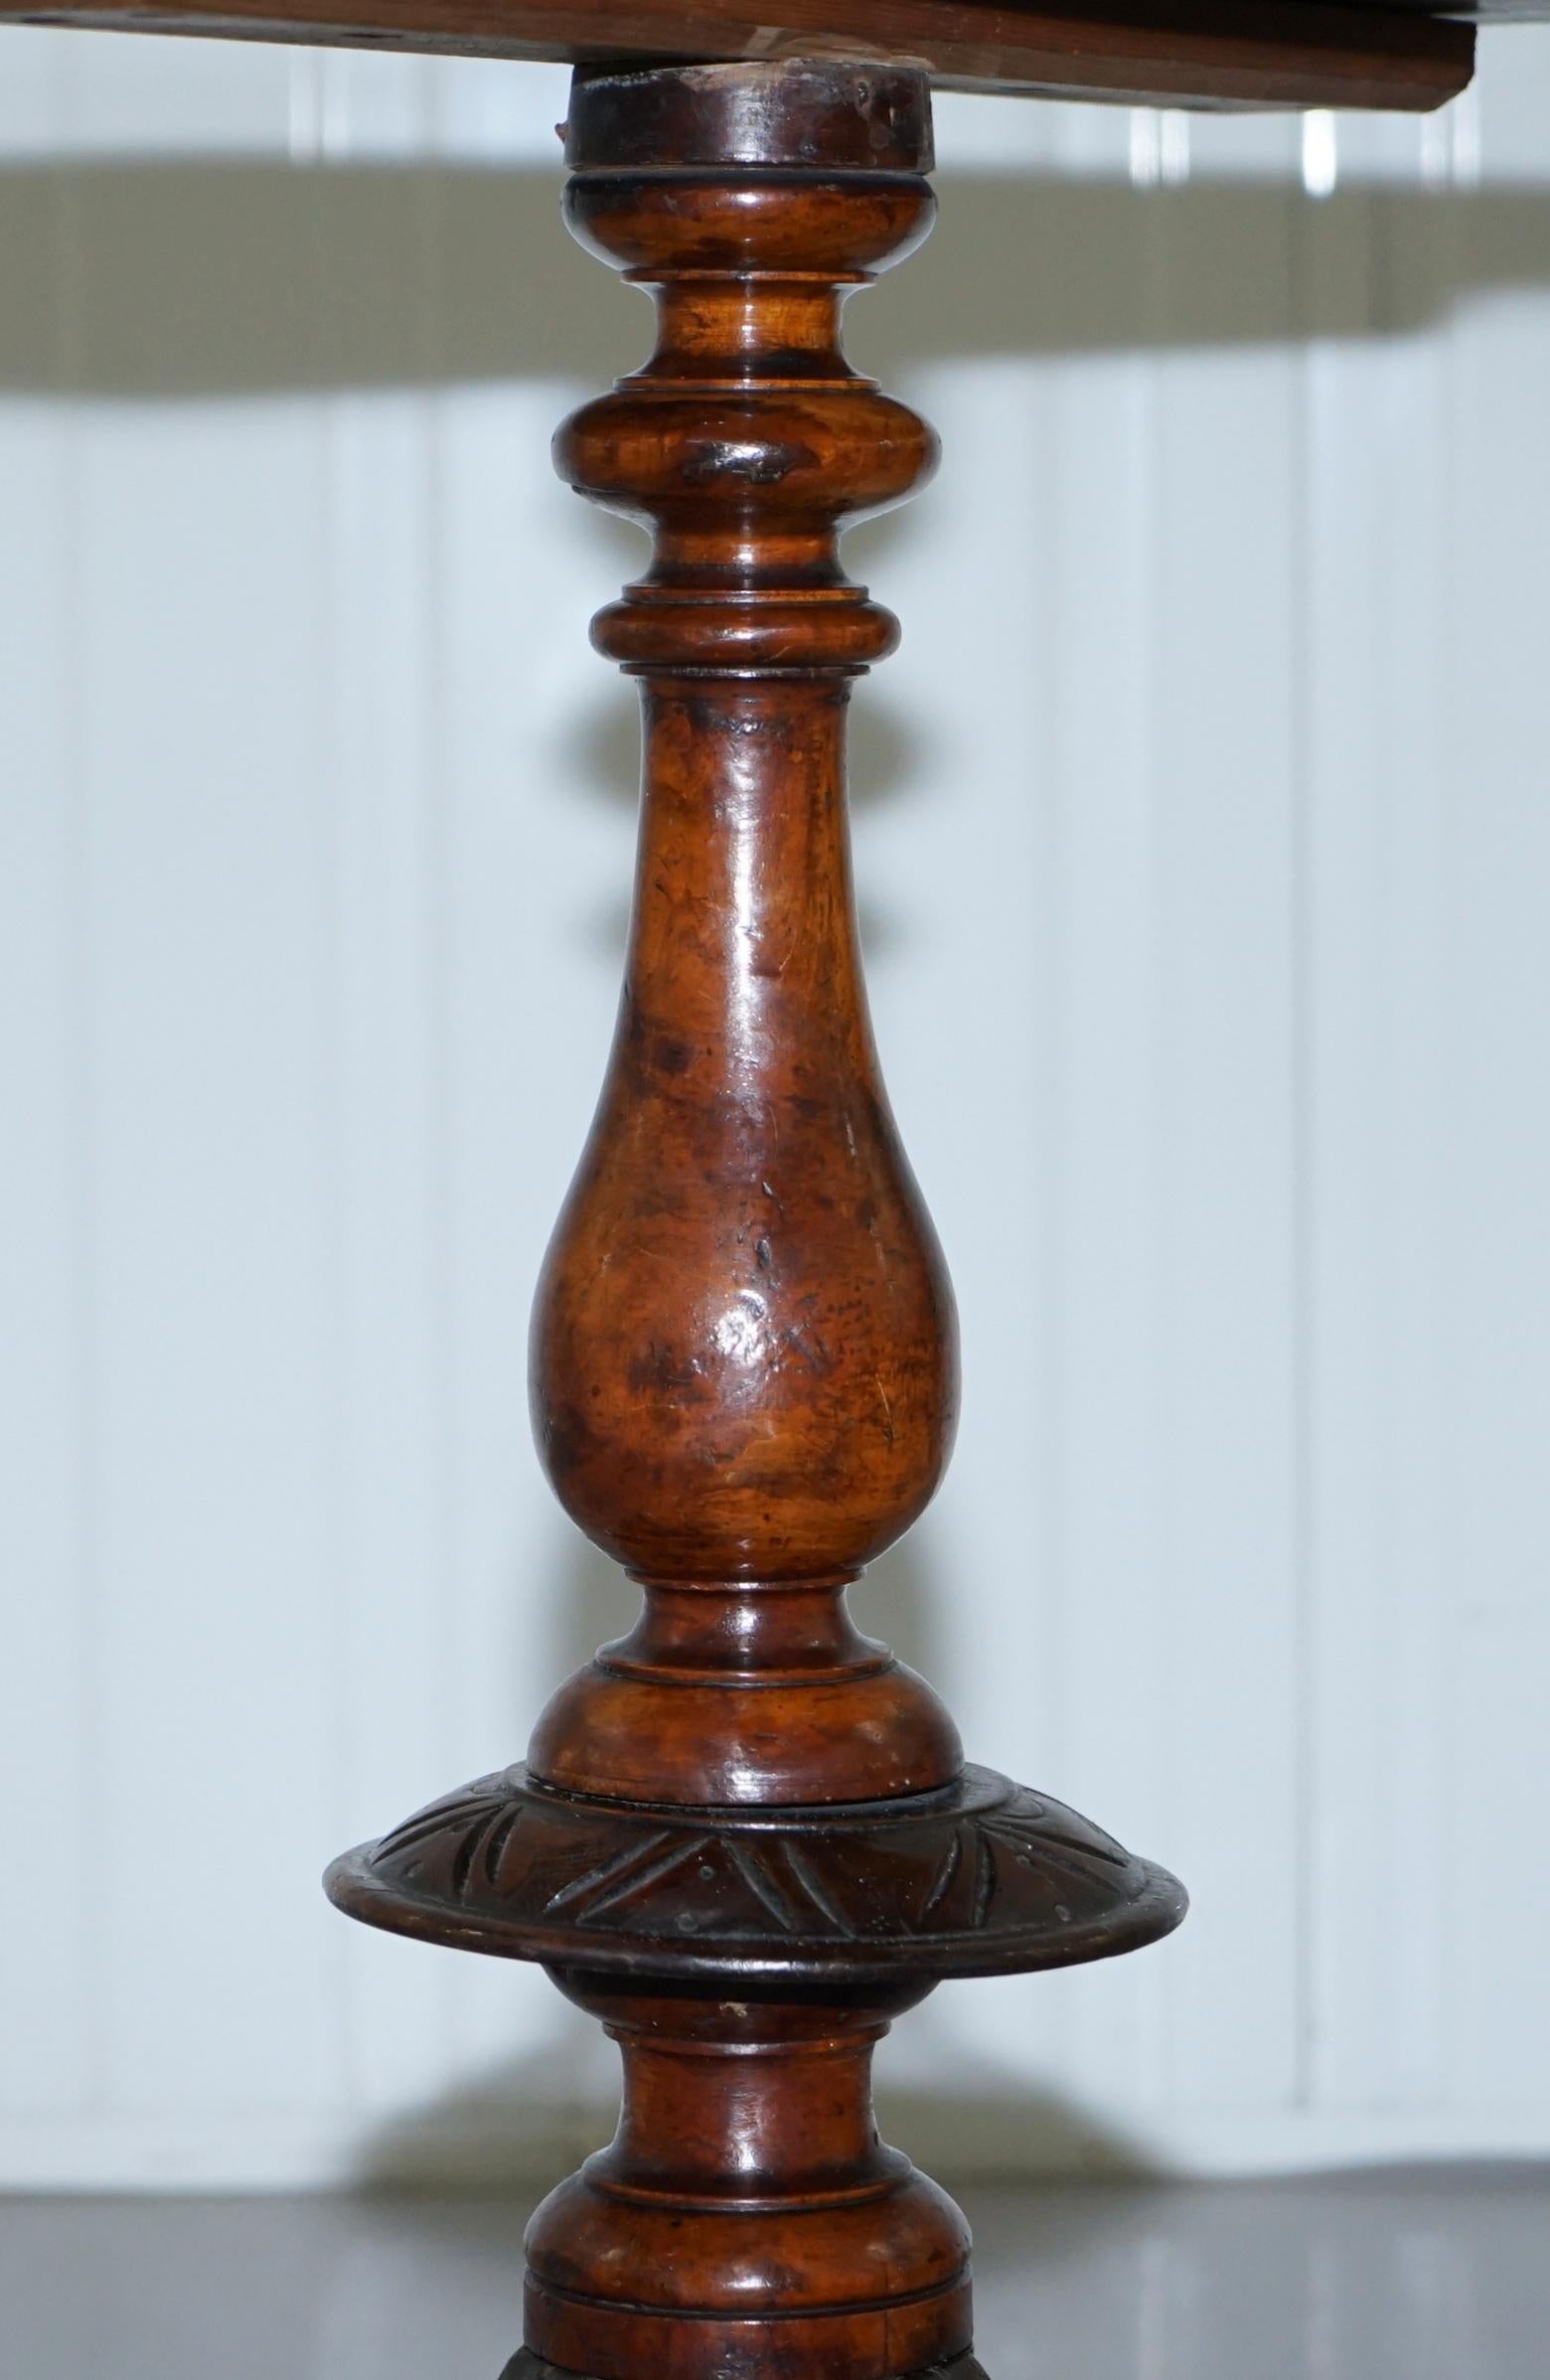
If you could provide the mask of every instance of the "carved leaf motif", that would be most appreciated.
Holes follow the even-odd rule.
[[[395,1860],[403,1854],[426,1843],[443,1838],[464,1820],[475,1820],[504,1806],[507,1795],[470,1790],[430,1806],[411,1817],[379,1842],[375,1856],[378,1861]]]
[[[694,1846],[663,1830],[643,1839],[632,1832],[623,1849],[564,1884],[552,1894],[545,1905],[546,1913],[573,1906],[577,1922],[588,1922],[609,1909],[636,1898],[655,1881],[673,1872]],[[652,1858],[666,1843],[672,1845],[664,1859]]]
[[[921,1910],[918,1923],[923,1928],[946,1899],[956,1879],[962,1864],[964,1849],[964,1828],[955,1827],[946,1851]]]
[[[793,1840],[787,1839],[782,1846],[785,1862],[808,1899],[838,1932],[850,1939],[855,1939],[856,1928],[836,1897],[814,1871]]]
[[[972,1916],[972,1924],[976,1930],[984,1929],[988,1921],[994,1904],[998,1881],[994,1839],[983,1824],[977,1828],[975,1880]]]
[[[957,1794],[928,1808],[793,1812],[785,1825],[768,1813],[746,1823],[684,1824],[538,1791],[518,1769],[474,1784],[413,1816],[365,1856],[382,1883],[424,1908],[459,1909],[476,1920],[551,1939],[567,1928],[598,1943],[788,1945],[794,1953],[895,1943],[1012,1942],[1114,1924],[1149,1891],[1151,1872],[1075,1814],[981,1772],[968,1772]]]

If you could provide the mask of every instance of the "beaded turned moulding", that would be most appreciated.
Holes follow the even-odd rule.
[[[866,1013],[850,876],[843,738],[852,681],[896,642],[895,620],[840,567],[842,527],[907,497],[935,461],[928,427],[844,360],[841,303],[924,238],[932,217],[929,85],[918,71],[841,62],[582,71],[572,90],[566,218],[583,244],[656,292],[659,333],[651,361],[560,428],[555,460],[574,489],[651,527],[651,565],[593,624],[594,643],[640,681],[646,745],[639,857],[623,1002],[597,1117],[544,1265],[532,1331],[532,1403],[541,1452],[564,1509],[642,1588],[639,1624],[560,1688],[539,1718],[525,1765],[479,1779],[333,1865],[327,1888],[352,1916],[425,1940],[538,1963],[621,2044],[626,2100],[617,2139],[542,2206],[529,2231],[526,2343],[509,2371],[636,2380],[890,2380],[970,2358],[969,2235],[954,2204],[875,2137],[869,2056],[890,2021],[944,1980],[1069,1965],[1134,1949],[1170,1930],[1184,1910],[1181,1888],[1058,1803],[971,1765],[935,1691],[848,1618],[846,1588],[921,1512],[948,1462],[958,1403],[954,1307],[943,1261],[888,1112]]]

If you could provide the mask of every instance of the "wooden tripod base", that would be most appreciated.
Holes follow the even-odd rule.
[[[927,426],[844,362],[840,302],[925,235],[931,217],[929,89],[916,71],[828,62],[581,71],[572,89],[567,217],[584,243],[657,292],[660,334],[651,362],[560,429],[557,466],[581,493],[651,524],[652,565],[594,624],[594,642],[642,681],[646,747],[640,855],[624,1000],[598,1115],[545,1266],[533,1327],[533,1405],[541,1452],[566,1511],[642,1585],[640,1624],[562,1687],[539,1719],[526,1763],[458,1791],[329,1870],[334,1901],[364,1921],[453,1946],[536,1962],[621,2045],[625,2101],[617,2139],[542,2204],[529,2230],[525,2343],[506,2380],[887,2380],[939,2370],[983,2380],[970,2350],[969,2232],[953,2202],[875,2136],[870,2053],[891,2022],[946,1979],[1069,1965],[1142,1946],[1178,1923],[1182,1890],[1061,1805],[971,1766],[934,1691],[851,1624],[845,1588],[923,1508],[947,1464],[957,1409],[956,1335],[948,1276],[887,1110],[866,1016],[850,882],[843,736],[851,681],[896,641],[894,620],[839,567],[841,525],[907,496],[935,457]]]

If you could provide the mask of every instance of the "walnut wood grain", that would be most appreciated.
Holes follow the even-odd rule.
[[[930,2371],[973,2380],[968,2233],[957,2208],[875,2135],[868,2078],[875,2041],[942,1980],[1070,1966],[1152,1943],[1182,1917],[1182,1889],[1062,1805],[963,1762],[956,1728],[931,1687],[852,1627],[846,1587],[925,1507],[948,1461],[957,1413],[956,1322],[944,1263],[889,1113],[867,1015],[849,867],[844,732],[852,684],[894,646],[897,623],[840,564],[843,526],[907,497],[935,460],[929,427],[847,364],[840,338],[842,302],[924,238],[931,219],[928,83],[918,70],[811,62],[581,71],[572,85],[566,218],[586,246],[656,293],[659,335],[651,361],[560,427],[554,460],[576,492],[650,527],[651,562],[593,624],[594,643],[640,682],[645,736],[639,858],[620,1017],[595,1121],[545,1262],[533,1317],[531,1401],[541,1453],[565,1510],[642,1588],[638,1625],[562,1685],[537,1720],[527,1763],[475,1781],[333,1864],[327,1889],[356,1918],[430,1942],[536,1962],[620,2044],[625,2104],[616,2141],[544,2201],[529,2229],[524,2348],[511,2380],[900,2380]]]
[[[0,0],[0,21],[528,60],[764,60],[840,55],[923,68],[943,86],[1207,107],[1433,109],[1466,87],[1472,72],[1473,33],[1430,9],[1327,5],[1324,0],[1079,0],[1045,9],[976,0],[702,0],[679,10],[654,0]],[[1517,16],[1550,0],[1479,0],[1479,14],[1498,6]]]
[[[593,622],[594,643],[641,680],[645,740],[640,848],[623,1003],[597,1118],[539,1285],[531,1349],[535,1433],[554,1490],[573,1520],[644,1583],[643,1624],[554,1697],[529,1753],[537,1777],[570,1791],[686,1803],[835,1803],[929,1791],[951,1782],[962,1759],[956,1731],[930,1688],[849,1626],[844,1586],[917,1517],[942,1475],[957,1419],[956,1323],[946,1269],[891,1121],[867,1019],[850,877],[843,736],[852,678],[894,645],[897,623],[839,564],[840,528],[904,498],[933,466],[936,442],[921,419],[850,369],[839,344],[842,298],[923,238],[931,217],[929,108],[921,76],[879,68],[797,66],[579,75],[570,115],[567,221],[585,245],[656,290],[659,340],[650,363],[562,425],[555,464],[581,495],[649,524],[651,567]]]

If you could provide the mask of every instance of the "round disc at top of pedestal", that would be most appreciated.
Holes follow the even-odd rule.
[[[665,1980],[771,1981],[844,1983],[896,1980],[904,1971],[935,1980],[1075,1965],[1136,1949],[1172,1931],[1187,1907],[1182,1886],[1065,1807],[992,1772],[971,1766],[954,1785],[929,1795],[836,1808],[725,1811],[592,1801],[538,1786],[520,1766],[481,1779],[428,1807],[379,1842],[347,1853],[328,1870],[328,1893],[349,1914],[393,1932],[495,1955]]]

